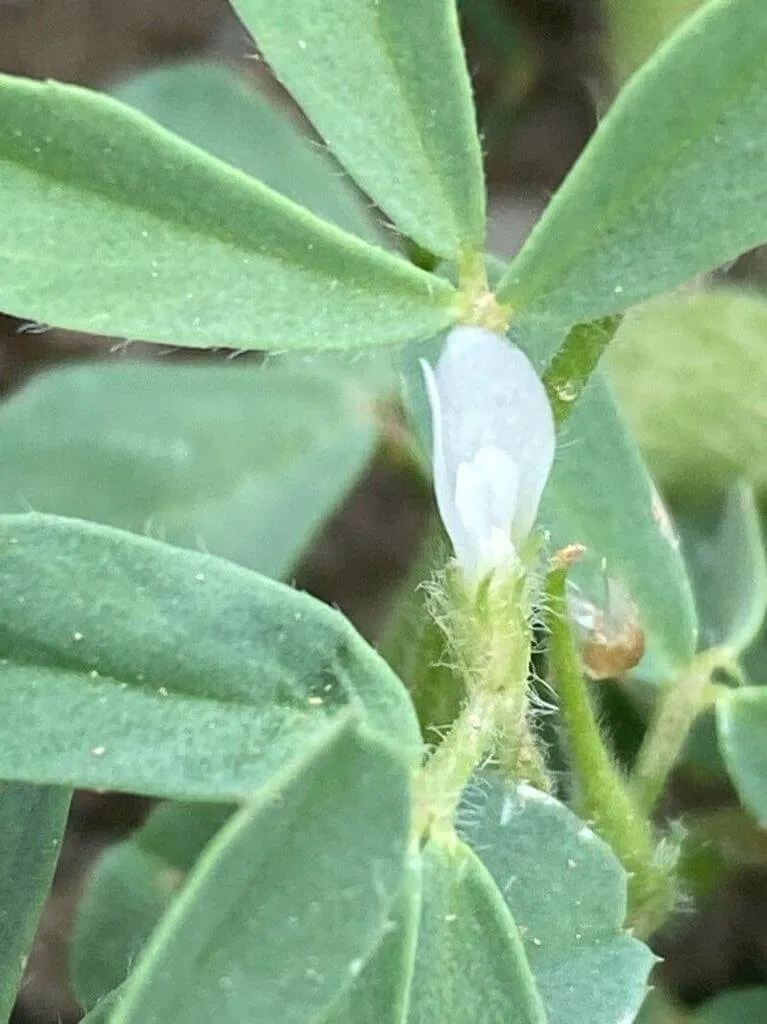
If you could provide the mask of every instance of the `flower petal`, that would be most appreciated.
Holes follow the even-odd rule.
[[[499,335],[480,327],[457,327],[450,332],[436,370],[435,385],[440,398],[443,429],[441,443],[446,474],[454,486],[459,463],[473,461],[480,449],[490,447],[502,449],[518,467],[519,477],[517,503],[511,526],[513,540],[518,547],[524,543],[534,524],[543,490],[552,466],[555,447],[555,433],[552,412],[545,390],[531,363],[521,350]]]
[[[444,443],[444,426],[441,397],[439,393],[434,372],[430,364],[422,358],[420,364],[423,374],[430,406],[432,426],[432,454],[435,495],[439,512],[459,562],[472,558],[472,546],[466,536],[461,517],[455,505],[455,478],[449,475],[445,458]]]
[[[459,559],[468,575],[478,576],[517,559],[511,536],[511,525],[516,503],[518,476],[517,468],[505,452],[493,446],[480,449],[472,463],[460,463],[457,473],[455,491],[455,505],[471,548],[465,557]]]

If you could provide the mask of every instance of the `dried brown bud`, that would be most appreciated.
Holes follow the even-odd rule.
[[[593,680],[603,680],[623,675],[638,665],[645,651],[645,635],[638,618],[638,609],[620,582],[606,576],[605,597],[605,608],[600,608],[584,597],[573,585],[567,598],[571,614],[583,633],[582,657],[586,671]]]

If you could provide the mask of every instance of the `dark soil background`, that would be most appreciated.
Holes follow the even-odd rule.
[[[593,130],[600,97],[607,95],[601,28],[595,0],[497,0],[508,5],[509,37],[499,40],[468,16],[465,31],[483,126],[493,204],[492,246],[507,253],[516,245]],[[131,72],[167,60],[205,54],[235,61],[251,49],[250,41],[223,0],[0,0],[0,71],[42,78],[48,77],[100,87]],[[376,637],[391,599],[416,550],[429,513],[429,498],[402,472],[380,462],[319,539],[300,572],[299,585],[342,607],[367,636]],[[682,1000],[694,1002],[732,985],[767,981],[767,888],[765,875],[754,871],[732,876],[699,911],[687,913],[656,945],[666,959],[662,970],[666,984]],[[13,1020],[14,1024],[69,1024],[80,1017],[66,981],[67,934],[84,875],[96,854],[142,820],[148,801],[81,792],[76,798],[53,893],[45,912]],[[21,333],[19,322],[0,313],[0,394],[8,395],[32,375],[62,362],[120,358],[221,359],[226,355],[167,351],[137,344],[113,353],[111,343],[65,332]],[[693,801],[715,805],[728,801],[728,794],[680,788],[680,810]]]

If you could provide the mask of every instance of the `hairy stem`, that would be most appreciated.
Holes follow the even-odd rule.
[[[551,786],[528,720],[528,676],[531,642],[529,618],[529,583],[526,571],[520,566],[518,571],[500,579],[490,576],[478,585],[468,587],[460,573],[447,577],[431,589],[431,611],[443,630],[449,650],[465,689],[466,702],[442,741],[418,776],[415,821],[418,834],[450,829],[463,790],[475,768],[487,759],[493,759],[507,777],[529,781],[547,791]]]
[[[550,612],[549,664],[560,702],[560,712],[567,731],[572,774],[577,792],[576,809],[609,844],[629,875],[629,920],[637,930],[647,934],[662,921],[673,903],[673,882],[668,871],[656,862],[652,830],[649,822],[635,803],[623,777],[607,748],[598,722],[567,617],[565,595],[567,567],[556,567],[550,573],[547,580],[547,593]]]
[[[485,700],[477,696],[467,702],[441,743],[429,759],[417,778],[415,789],[415,828],[418,835],[452,832],[454,817],[464,789],[476,768],[484,759],[493,745],[494,727],[493,716]]]
[[[695,658],[687,671],[678,682],[661,696],[639,751],[631,777],[631,785],[636,803],[649,815],[653,810],[682,751],[694,721],[709,702],[708,690],[712,674],[717,668],[732,669],[732,656],[722,648],[712,648]]]

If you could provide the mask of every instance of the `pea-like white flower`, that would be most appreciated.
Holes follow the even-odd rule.
[[[463,326],[451,330],[435,370],[421,359],[432,416],[434,482],[438,508],[459,563],[467,577],[476,580],[488,572],[513,565],[534,524],[542,493],[551,469],[555,447],[555,432],[551,407],[541,381],[525,353],[504,338],[484,328]]]

